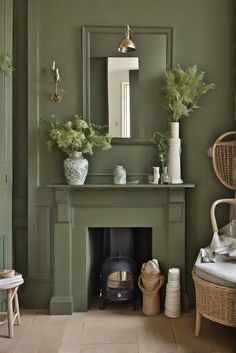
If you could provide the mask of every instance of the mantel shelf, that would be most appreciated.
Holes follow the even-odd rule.
[[[135,184],[130,183],[121,185],[109,184],[90,184],[78,185],[56,184],[49,184],[41,187],[46,187],[58,189],[65,189],[86,190],[98,190],[104,189],[102,190],[125,189],[156,189],[163,188],[178,189],[189,188],[193,188],[196,186],[193,184],[184,183],[182,184],[167,184],[169,185],[163,184]]]

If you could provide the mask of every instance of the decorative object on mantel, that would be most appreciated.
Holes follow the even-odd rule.
[[[164,73],[163,80],[164,78],[164,84],[162,90],[161,104],[164,109],[168,111],[171,124],[171,136],[169,144],[169,157],[168,168],[173,184],[178,184],[184,182],[181,178],[181,166],[180,161],[181,145],[181,141],[179,138],[179,121],[188,116],[192,112],[199,108],[198,104],[199,98],[210,90],[215,88],[215,84],[207,84],[203,82],[204,76],[204,72],[198,70],[196,65],[191,66],[183,70],[179,65],[173,69],[167,69]]]
[[[168,282],[166,288],[165,309],[165,315],[169,317],[176,318],[180,316],[181,312],[181,305],[180,300],[181,296],[180,285],[180,269],[178,268],[170,268],[168,272]]]
[[[132,37],[130,28],[128,24],[127,23],[126,28],[124,38],[121,40],[118,46],[118,51],[122,53],[126,53],[128,52],[135,51],[136,49],[135,43],[132,41]]]
[[[61,150],[68,155],[64,162],[64,172],[68,185],[83,185],[85,181],[88,171],[88,161],[84,158],[82,154],[88,154],[92,155],[94,146],[100,147],[104,150],[107,150],[111,148],[111,137],[105,133],[105,128],[91,123],[87,123],[83,118],[76,115],[72,121],[61,122],[54,118],[53,121],[42,121],[49,134],[49,140],[46,142],[50,151],[54,144]]]
[[[11,73],[14,69],[12,65],[12,60],[11,56],[7,53],[4,53],[0,55],[0,77],[3,76],[5,76]]]
[[[120,165],[116,165],[113,173],[113,180],[114,184],[126,184],[126,171],[124,167]]]
[[[59,70],[56,66],[56,64],[54,60],[51,68],[53,76],[53,78],[55,85],[55,91],[51,96],[51,100],[54,102],[59,102],[63,99],[62,98],[61,94],[58,93],[58,87],[60,83],[60,77]],[[61,89],[60,91],[62,91]]]
[[[153,169],[153,182],[154,184],[158,184],[159,183],[160,175],[160,168],[156,166],[154,166]]]
[[[163,171],[161,174],[161,184],[171,184],[171,180],[172,182],[170,174],[168,172],[167,166],[164,166]]]
[[[162,184],[170,184],[171,182],[171,178],[168,172],[167,165],[168,165],[169,149],[170,129],[169,123],[163,132],[156,131],[153,137],[153,141],[154,143],[157,147],[160,163],[161,161],[162,170],[160,182]]]

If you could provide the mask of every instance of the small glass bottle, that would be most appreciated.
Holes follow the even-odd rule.
[[[115,184],[126,184],[126,171],[123,166],[119,165],[116,165],[114,171],[113,176],[113,180]]]
[[[164,166],[161,176],[161,184],[171,184],[171,178],[170,174],[169,174],[166,166]]]

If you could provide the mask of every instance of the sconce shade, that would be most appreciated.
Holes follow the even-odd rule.
[[[132,40],[132,38],[130,28],[128,24],[126,27],[126,30],[124,38],[120,41],[120,42],[118,46],[118,51],[122,53],[126,53],[131,51],[135,51],[136,49],[135,43]]]

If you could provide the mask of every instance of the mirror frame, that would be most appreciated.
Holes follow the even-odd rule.
[[[90,109],[90,46],[91,34],[95,33],[104,34],[120,34],[122,38],[124,34],[124,26],[117,26],[113,27],[107,26],[82,26],[82,64],[83,96],[83,115],[87,121],[91,122]],[[172,68],[173,52],[173,27],[132,27],[132,34],[157,34],[166,36],[166,68]],[[136,144],[153,144],[151,137],[147,138],[138,137],[136,138],[112,138],[112,144],[121,144],[125,145]]]

